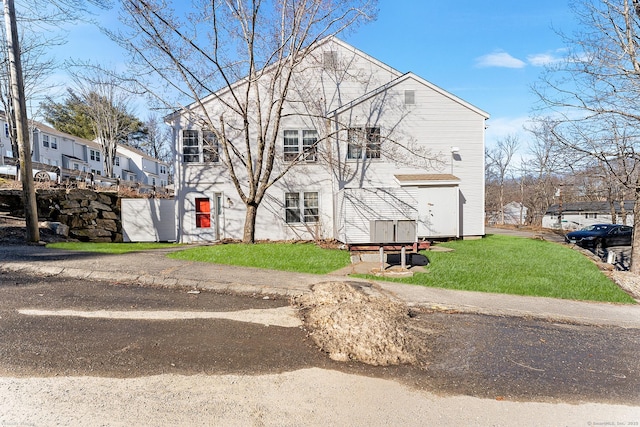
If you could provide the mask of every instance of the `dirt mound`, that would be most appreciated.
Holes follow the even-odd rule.
[[[418,340],[414,337],[408,324],[410,319],[408,307],[387,297],[370,286],[357,282],[327,282],[314,285],[311,293],[299,297],[295,302],[300,306],[304,321],[314,342],[334,360],[341,361],[355,360],[373,365],[391,365],[417,362]]]

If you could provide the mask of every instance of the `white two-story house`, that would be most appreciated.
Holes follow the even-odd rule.
[[[257,212],[255,238],[275,240],[302,239],[336,239],[345,243],[408,243],[424,239],[484,236],[484,142],[487,113],[412,73],[402,73],[336,38],[327,38],[311,47],[311,51],[296,68],[277,132],[278,144],[273,173],[287,172],[270,187]],[[229,175],[222,149],[213,132],[203,126],[205,116],[229,118],[234,113],[221,101],[231,96],[228,87],[204,99],[202,106],[196,103],[165,118],[174,129],[177,231],[180,242],[213,241],[225,238],[242,239],[246,210]],[[241,81],[235,84],[236,88],[245,84]]]

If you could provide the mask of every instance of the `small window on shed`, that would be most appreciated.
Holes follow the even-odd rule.
[[[404,101],[405,105],[415,105],[415,91],[413,90],[405,90],[404,93]]]

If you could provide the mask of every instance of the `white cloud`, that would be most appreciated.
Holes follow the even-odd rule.
[[[525,126],[530,124],[531,118],[527,116],[521,116],[519,117],[504,117],[492,118],[487,121],[487,127],[485,135],[486,148],[491,149],[495,148],[499,140],[502,140],[509,136],[515,136],[519,142],[519,146],[512,164],[517,165],[518,163],[525,162],[532,157],[529,152],[529,144],[531,140],[531,134],[525,130]]]
[[[529,116],[522,116],[520,117],[506,117],[492,118],[487,121],[486,138],[487,146],[493,146],[499,140],[511,135],[516,136],[524,143],[525,139],[528,135],[524,128],[525,124],[531,120]]]
[[[483,68],[491,67],[514,68],[522,68],[526,66],[525,62],[512,56],[506,52],[495,52],[493,53],[487,54],[477,58],[476,61],[476,66]]]
[[[539,54],[532,54],[527,56],[527,60],[531,65],[540,67],[556,63],[562,61],[562,57],[558,57],[551,53],[541,53]]]

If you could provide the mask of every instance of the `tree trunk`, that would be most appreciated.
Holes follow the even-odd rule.
[[[246,215],[244,227],[243,239],[243,243],[248,243],[252,244],[255,243],[255,228],[257,213],[258,205],[254,203],[247,203],[246,206]]]
[[[11,77],[11,94],[14,106],[16,123],[17,138],[19,150],[19,162],[22,184],[26,226],[26,242],[36,242],[40,240],[38,224],[37,206],[34,183],[32,172],[32,165],[28,123],[22,68],[14,4],[13,0],[4,0],[5,24],[7,35],[9,65]]]
[[[610,214],[611,218],[611,223],[616,224],[617,222],[616,212],[615,205],[615,201],[611,199],[609,201]]]
[[[499,194],[499,213],[500,215],[499,224],[503,225],[505,224],[504,203],[504,177],[501,181],[500,185]]]

